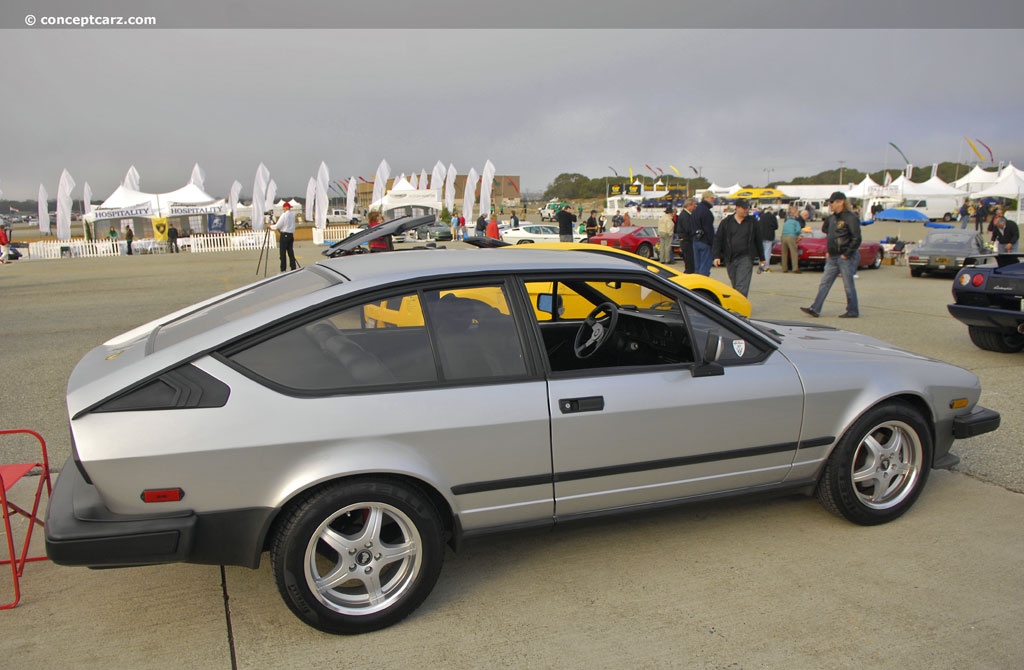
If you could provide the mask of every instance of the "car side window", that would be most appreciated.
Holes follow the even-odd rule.
[[[526,281],[525,285],[543,341],[550,369],[554,372],[693,363],[696,357],[677,297],[643,279],[614,279],[580,276],[566,279],[533,278]],[[610,302],[614,307],[614,323],[608,317],[609,311],[598,312],[596,319],[600,327],[595,329],[587,320],[598,306]]]
[[[527,373],[526,359],[518,329],[512,316],[504,288],[498,284],[454,289],[424,291],[423,296],[441,366],[443,380],[454,381],[497,378],[520,377]]]
[[[418,296],[415,292],[362,303],[293,327],[281,333],[259,341],[229,356],[230,360],[272,383],[304,392],[342,392],[398,384],[422,384],[436,381],[438,377]]]

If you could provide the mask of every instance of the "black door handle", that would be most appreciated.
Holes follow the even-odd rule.
[[[603,396],[593,396],[589,397],[562,399],[558,401],[560,410],[562,414],[585,412],[596,411],[600,411],[604,409],[604,400]]]

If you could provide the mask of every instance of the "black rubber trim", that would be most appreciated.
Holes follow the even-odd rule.
[[[563,482],[602,477],[638,472],[679,467],[717,461],[721,461],[794,451],[800,448],[807,448],[830,445],[835,441],[835,437],[822,437],[802,441],[763,446],[722,452],[717,452],[674,458],[571,471],[551,475],[545,474],[526,476],[506,479],[474,482],[453,486],[451,490],[454,495],[461,495],[548,484],[552,482]]]
[[[993,410],[979,406],[975,406],[971,413],[966,415],[956,416],[953,421],[953,434],[956,439],[965,439],[993,431],[999,427],[1001,420],[1000,414]]]

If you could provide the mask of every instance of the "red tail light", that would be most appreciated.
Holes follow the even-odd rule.
[[[154,489],[144,490],[140,496],[144,503],[176,502],[182,500],[184,496],[184,491],[180,488],[169,488],[167,489]]]

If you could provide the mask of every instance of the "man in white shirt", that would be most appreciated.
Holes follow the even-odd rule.
[[[296,223],[296,218],[294,212],[292,212],[290,203],[286,201],[283,205],[283,212],[281,216],[270,228],[279,232],[280,272],[286,271],[286,255],[290,265],[290,269],[293,270],[297,269],[298,265],[296,261],[293,248],[294,244],[294,234]]]

